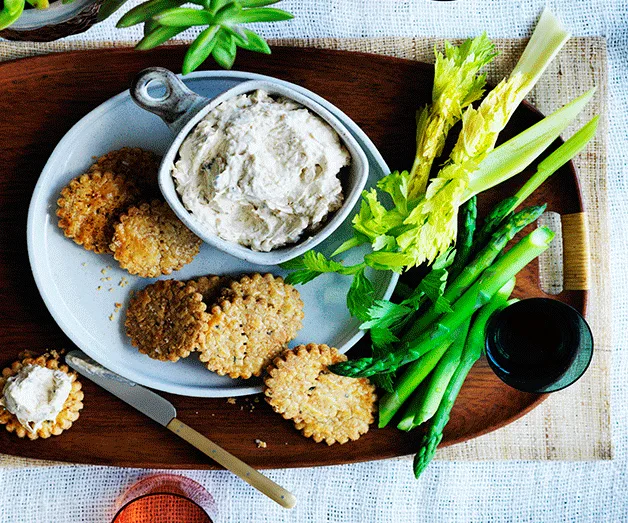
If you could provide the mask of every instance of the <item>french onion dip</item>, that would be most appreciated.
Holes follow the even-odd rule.
[[[338,172],[350,163],[350,156],[337,134],[327,123],[304,107],[289,99],[271,97],[266,92],[259,90],[225,100],[206,115],[182,143],[172,174],[184,205],[209,232],[225,240],[247,246],[257,251],[265,251],[297,241],[303,231],[316,229],[330,213],[340,208],[344,199]]]
[[[5,385],[0,398],[0,405],[4,406],[9,412],[15,415],[22,426],[31,432],[35,432],[42,426],[45,421],[55,421],[71,391],[72,383],[69,375],[59,370],[53,370],[37,365],[25,365],[18,374],[8,379]]]

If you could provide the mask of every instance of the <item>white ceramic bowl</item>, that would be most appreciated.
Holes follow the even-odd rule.
[[[263,265],[276,265],[296,257],[311,249],[329,237],[344,221],[360,197],[368,178],[368,162],[364,151],[343,124],[325,108],[292,88],[269,80],[253,80],[241,83],[212,99],[202,97],[190,91],[176,75],[167,69],[154,67],[141,71],[135,79],[131,88],[131,97],[141,107],[160,116],[176,135],[162,161],[159,173],[159,183],[162,194],[181,221],[201,239],[216,248],[246,261]],[[293,100],[320,117],[336,131],[351,157],[351,163],[341,180],[344,198],[342,207],[328,216],[322,227],[309,234],[305,232],[298,242],[266,252],[259,252],[233,242],[226,241],[214,234],[209,233],[195,216],[185,208],[177,192],[171,172],[182,143],[201,119],[222,102],[236,96],[258,90]],[[153,97],[148,88],[162,91],[162,95]]]

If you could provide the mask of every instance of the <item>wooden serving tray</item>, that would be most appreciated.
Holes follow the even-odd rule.
[[[75,122],[105,100],[127,88],[135,74],[146,66],[162,66],[178,71],[186,48],[170,46],[148,52],[137,52],[130,49],[82,51],[31,58],[0,64],[0,105],[2,144],[0,171],[0,368],[9,365],[23,349],[74,348],[53,320],[38,293],[29,266],[26,245],[26,217],[31,194],[40,173],[53,148]],[[270,57],[240,51],[235,68],[270,75],[302,85],[331,101],[362,127],[393,169],[411,165],[414,154],[415,110],[431,100],[432,66],[400,59],[349,52],[294,48],[276,48]],[[188,398],[163,393],[178,408],[178,417],[251,465],[260,468],[304,467],[365,461],[413,454],[420,439],[418,432],[404,433],[393,427],[380,430],[374,427],[358,441],[330,447],[303,437],[290,423],[271,411],[261,397],[238,398],[234,405],[225,399]],[[179,468],[211,468],[215,465],[198,451],[84,378],[85,407],[77,423],[61,436],[30,442],[0,429],[0,453],[67,462],[140,467]],[[453,410],[442,444],[451,445],[480,435],[508,424],[539,404],[544,396],[519,392],[501,383],[483,360],[474,367]],[[559,171],[530,199],[532,203],[548,202],[549,209],[568,216],[582,211],[579,188],[573,165]],[[538,285],[538,265],[533,263],[519,276],[515,293],[519,297],[544,296]],[[540,119],[540,114],[526,104],[517,111],[502,137],[509,138]],[[513,194],[528,172],[480,197],[480,213],[507,195]],[[584,312],[586,290],[565,291],[557,297]],[[257,448],[256,439],[266,441],[267,448]],[[366,349],[365,341],[350,353]],[[569,234],[583,235],[578,228]]]

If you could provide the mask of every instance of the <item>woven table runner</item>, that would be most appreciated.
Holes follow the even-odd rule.
[[[592,101],[564,136],[568,136],[596,114],[602,115],[597,136],[584,152],[575,159],[581,185],[590,236],[592,274],[587,317],[595,335],[596,349],[592,364],[583,378],[572,387],[552,395],[538,407],[519,420],[497,431],[475,439],[439,450],[436,458],[450,460],[607,460],[613,457],[610,422],[610,378],[612,314],[609,273],[609,242],[607,213],[606,158],[607,125],[606,116],[606,46],[604,38],[571,38],[527,98],[546,115],[594,86],[598,88]],[[271,45],[285,45],[368,52],[433,63],[433,46],[443,44],[441,39],[392,37],[372,39],[308,39],[271,41]],[[53,52],[131,46],[132,42],[79,41],[44,43],[15,43],[2,41],[0,45],[0,61]],[[520,39],[498,39],[494,42],[501,53],[487,68],[489,82],[495,84],[512,70],[526,43]],[[0,455],[0,466],[28,466],[47,465],[52,463]]]

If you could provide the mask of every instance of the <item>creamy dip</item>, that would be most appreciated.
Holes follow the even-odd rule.
[[[350,155],[341,143],[338,135],[327,123],[296,102],[283,98],[273,98],[262,90],[226,100],[213,109],[195,128],[182,144],[172,174],[184,205],[208,231],[228,241],[238,243],[258,251],[264,251],[295,242],[304,231],[316,229],[329,213],[341,207],[343,199],[342,189],[338,174],[341,168],[350,164]]]
[[[30,432],[35,432],[42,426],[45,421],[55,421],[71,391],[72,385],[70,376],[62,371],[49,369],[38,365],[25,365],[18,374],[8,379],[3,389],[0,402],[10,413],[14,414],[22,425]]]

